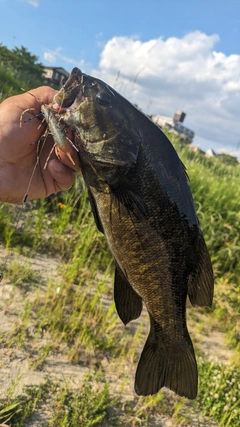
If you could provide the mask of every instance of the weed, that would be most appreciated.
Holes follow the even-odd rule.
[[[24,421],[34,413],[38,404],[43,400],[44,396],[46,396],[46,383],[38,387],[35,386],[25,387],[22,394],[14,399],[12,396],[12,392],[7,391],[7,396],[5,400],[0,403],[0,423],[4,423],[11,422],[11,427],[20,427],[24,426]],[[16,385],[14,384],[11,386],[11,390],[14,390]]]
[[[72,391],[67,388],[66,385],[60,386],[55,395],[55,397],[52,403],[53,414],[49,423],[49,427],[53,427],[57,426],[62,427],[74,427],[79,426],[90,427],[101,424],[103,420],[108,418],[109,409],[116,405],[116,399],[110,396],[110,395],[107,383],[103,385],[95,384],[93,386],[88,378],[79,388],[79,390]]]
[[[200,384],[199,395],[198,400],[203,409],[203,412],[219,422],[219,426],[228,427],[226,426],[237,427],[240,423],[240,372],[234,365],[230,366],[226,366],[216,361],[209,361],[199,358],[198,363],[199,368]]]
[[[24,282],[24,287],[31,284],[35,283],[39,283],[40,279],[41,281],[41,276],[39,272],[32,269],[30,265],[25,262],[19,262],[14,260],[6,265],[4,269],[3,268],[5,278],[9,280],[14,286],[22,286]]]
[[[30,421],[32,416],[38,412],[47,402],[51,401],[48,413],[47,427],[54,427],[91,427],[96,425],[108,418],[111,407],[117,406],[117,402],[115,398],[110,395],[107,383],[102,385],[96,376],[97,382],[91,383],[91,379],[88,375],[79,386],[77,390],[71,390],[68,384],[62,384],[58,381],[48,379],[39,386],[28,386],[23,389],[23,393],[16,398],[12,398],[10,394],[0,405],[0,422],[3,423],[11,422],[11,427],[20,427],[24,426],[26,421]]]

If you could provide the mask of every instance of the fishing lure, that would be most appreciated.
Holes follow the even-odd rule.
[[[60,148],[69,158],[73,165],[76,165],[69,151],[69,143],[77,152],[78,150],[68,135],[70,135],[68,130],[63,122],[61,122],[61,118],[59,114],[51,108],[51,103],[50,106],[43,104],[41,107],[41,111],[47,124],[47,129],[53,138],[54,144],[45,162],[44,169],[46,168],[47,164],[52,153],[55,147]]]

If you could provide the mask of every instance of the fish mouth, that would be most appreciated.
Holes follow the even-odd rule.
[[[70,110],[75,109],[75,102],[77,98],[78,103],[84,100],[83,91],[83,82],[84,74],[79,68],[75,67],[72,71],[68,79],[57,94],[53,97],[52,108],[59,113],[63,113],[70,109]]]

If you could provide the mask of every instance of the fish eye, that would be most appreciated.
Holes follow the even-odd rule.
[[[111,103],[111,96],[106,92],[100,92],[96,95],[96,99],[97,103],[101,105],[102,106],[109,106]]]

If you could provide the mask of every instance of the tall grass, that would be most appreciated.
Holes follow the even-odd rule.
[[[7,261],[4,266],[6,275],[16,287],[32,287],[35,291],[34,297],[24,303],[18,315],[19,322],[14,328],[1,336],[1,343],[9,347],[29,345],[38,342],[43,334],[47,333],[50,341],[39,346],[38,355],[32,358],[32,368],[40,370],[49,355],[57,351],[63,351],[72,363],[92,364],[92,369],[105,371],[102,362],[104,357],[111,359],[123,382],[127,381],[123,374],[127,360],[135,366],[146,335],[145,328],[139,327],[130,333],[131,329],[125,330],[117,317],[112,299],[113,268],[112,260],[103,235],[97,231],[90,209],[87,191],[81,178],[78,178],[75,186],[69,191],[42,201],[32,202],[19,207],[3,204],[0,208],[0,231],[3,245],[7,248]],[[200,374],[199,398],[196,404],[201,411],[224,426],[239,426],[240,397],[238,391],[239,379],[237,373],[240,348],[239,310],[240,266],[239,255],[240,207],[239,166],[226,165],[216,159],[207,159],[200,154],[193,153],[174,139],[174,144],[183,162],[187,168],[194,200],[202,228],[212,259],[216,280],[214,304],[212,315],[226,333],[228,341],[237,354],[234,364],[230,368],[225,368],[217,362],[203,361],[199,360]],[[163,410],[174,415],[178,422],[183,415],[179,409],[185,403],[173,403],[161,394],[138,403],[126,405],[125,419],[131,425],[147,425],[147,420],[157,411]],[[61,281],[48,281],[43,292],[41,288],[42,280],[26,268],[9,263],[13,253],[26,255],[30,258],[39,252],[57,257],[62,263],[59,269]],[[61,426],[74,425],[75,419],[80,416],[78,409],[83,398],[81,394],[76,395],[76,406],[71,389],[60,390],[56,397],[56,411],[49,426],[57,423]],[[101,417],[106,415],[105,408],[109,401],[109,391],[103,388],[99,396],[102,407]],[[15,401],[11,399],[4,405],[16,412],[15,417],[19,420],[19,407]],[[234,391],[231,402],[226,397],[230,387]],[[29,337],[29,323],[34,327],[34,335]],[[89,389],[85,386],[85,397],[89,401]],[[13,426],[24,425],[23,421],[17,421]]]

